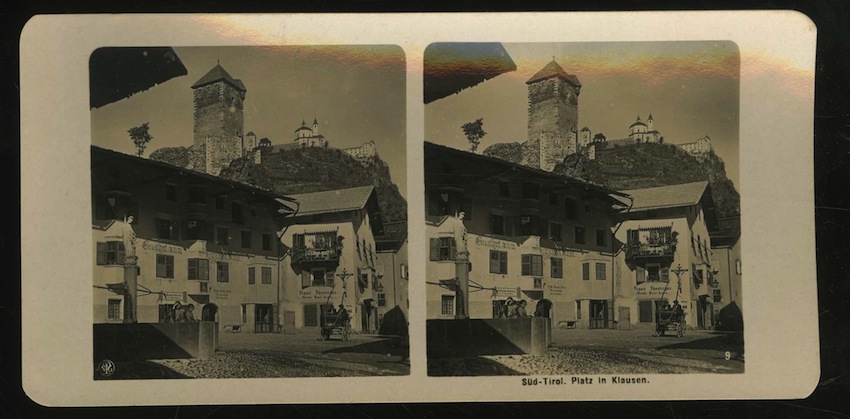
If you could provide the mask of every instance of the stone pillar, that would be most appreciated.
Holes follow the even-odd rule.
[[[124,299],[124,323],[137,323],[137,256],[126,256],[124,260],[124,282],[125,286]]]
[[[455,262],[457,283],[456,290],[456,306],[455,319],[469,319],[469,314],[468,310],[469,304],[469,277],[469,255],[468,251],[457,251]]]

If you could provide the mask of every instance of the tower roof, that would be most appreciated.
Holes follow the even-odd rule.
[[[554,59],[550,62],[527,81],[526,84],[531,84],[540,81],[555,77],[557,77],[570,83],[578,87],[582,87],[577,77],[578,76],[568,74]]]
[[[220,81],[223,81],[231,85],[242,92],[246,92],[247,90],[245,86],[241,81],[242,80],[235,79],[231,76],[227,72],[219,63],[200,79],[191,86],[194,89],[206,85]]]
[[[318,125],[318,123],[317,118],[314,118],[313,125]]]

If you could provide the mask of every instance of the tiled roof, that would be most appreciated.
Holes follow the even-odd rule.
[[[229,75],[226,70],[217,63],[208,73],[191,86],[193,89],[222,80],[230,84],[245,93],[247,90],[241,80],[238,80]]]
[[[298,215],[305,215],[344,211],[357,210],[365,207],[374,190],[374,186],[364,186],[352,188],[301,194],[290,195],[289,197],[295,199],[299,204]]]
[[[554,77],[558,77],[569,82],[574,85],[580,87],[581,85],[576,76],[568,74],[558,63],[553,60],[539,71],[525,83],[528,84]]]
[[[705,192],[708,185],[707,181],[697,182],[632,190],[620,191],[631,196],[634,200],[630,211],[636,211],[665,208],[670,208],[694,205],[700,202]]]

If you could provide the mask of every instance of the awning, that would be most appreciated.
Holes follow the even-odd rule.
[[[209,302],[209,295],[207,294],[188,294],[188,296],[198,304],[208,304]]]
[[[522,290],[523,294],[524,294],[529,298],[533,300],[542,300],[543,298],[543,290],[533,289],[531,290]]]

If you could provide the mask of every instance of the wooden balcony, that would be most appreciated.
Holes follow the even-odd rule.
[[[672,258],[675,252],[676,244],[676,239],[671,227],[657,227],[653,228],[648,228],[630,229],[628,232],[625,254],[627,260],[661,258]]]
[[[339,251],[336,247],[326,248],[313,248],[305,246],[297,246],[292,249],[291,257],[293,263],[303,264],[306,263],[329,262],[339,262]]]

